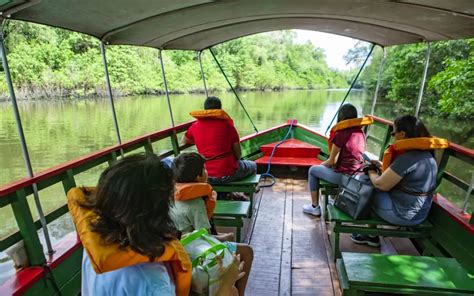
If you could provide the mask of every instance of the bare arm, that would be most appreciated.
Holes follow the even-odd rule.
[[[332,167],[336,164],[341,150],[338,146],[334,145],[333,145],[331,150],[329,158],[321,164],[327,167]]]
[[[392,169],[388,168],[383,174],[379,176],[374,170],[371,170],[367,173],[369,173],[369,177],[374,187],[382,191],[389,191],[402,180],[402,177],[395,173]]]
[[[241,157],[241,151],[240,142],[236,142],[232,144],[232,148],[233,154],[235,158],[235,159],[239,160]]]
[[[183,135],[183,137],[182,137],[180,142],[182,146],[183,145],[190,144],[194,144],[194,142],[190,139],[185,136],[187,135]]]

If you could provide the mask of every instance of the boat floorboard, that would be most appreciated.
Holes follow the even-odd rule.
[[[302,213],[302,205],[309,202],[310,197],[307,187],[307,181],[288,178],[278,178],[276,184],[270,188],[262,188],[255,198],[257,208],[252,219],[246,221],[243,232],[246,236],[243,241],[249,243],[254,249],[254,259],[245,295],[341,295],[337,277],[329,248],[326,228],[324,223],[318,218]],[[342,235],[341,240],[341,251],[394,253],[405,254],[417,254],[416,250],[408,240],[398,239],[383,239],[381,249],[353,244],[348,235]]]

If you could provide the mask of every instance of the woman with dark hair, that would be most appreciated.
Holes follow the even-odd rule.
[[[188,256],[178,240],[177,231],[170,217],[169,212],[173,188],[173,178],[171,170],[163,165],[158,157],[153,154],[127,156],[108,168],[101,174],[97,188],[73,188],[68,193],[68,205],[84,248],[82,271],[82,295],[189,295],[192,267]]]
[[[395,142],[385,151],[380,175],[375,169],[368,171],[369,178],[377,190],[374,196],[373,209],[378,216],[392,224],[403,226],[413,226],[422,222],[427,218],[431,205],[433,192],[436,188],[437,164],[433,154],[434,149],[443,149],[449,146],[448,140],[432,137],[421,120],[411,115],[404,115],[394,120],[394,129],[391,135],[395,137]],[[353,242],[375,246],[379,245],[379,237],[372,237],[353,233],[352,238]],[[380,166],[379,162],[373,163]]]
[[[365,150],[365,136],[362,130],[362,126],[372,124],[374,119],[366,117],[362,118],[357,118],[357,109],[351,104],[343,104],[339,110],[337,118],[337,124],[331,129],[331,133],[328,141],[329,151],[329,158],[319,165],[312,166],[309,170],[308,179],[312,203],[303,206],[303,212],[316,216],[321,215],[321,210],[319,204],[319,185],[320,179],[336,184],[340,184],[342,174],[348,174],[352,175],[360,172],[363,165],[363,161],[362,154]]]

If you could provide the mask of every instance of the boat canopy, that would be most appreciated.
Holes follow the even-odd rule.
[[[135,45],[166,49],[201,50],[232,39],[261,32],[289,29],[303,29],[330,33],[363,40],[383,46],[444,40],[470,38],[474,37],[474,2],[470,0],[277,0],[135,0],[0,0],[0,10],[3,17],[43,24],[72,30],[94,36],[108,44]]]

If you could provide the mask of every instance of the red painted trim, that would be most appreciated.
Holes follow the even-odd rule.
[[[393,126],[393,122],[373,115],[365,115],[365,116],[373,118],[374,120],[375,121],[386,125]]]
[[[45,270],[41,267],[36,266],[22,269],[0,286],[0,295],[22,295],[38,281],[45,277]],[[58,244],[54,246],[55,253],[47,258],[47,266],[54,270],[57,266],[71,256],[74,252],[78,250],[82,245],[76,233],[74,232],[63,238]]]
[[[452,149],[452,150],[467,156],[470,157],[474,157],[474,150],[466,147],[464,147],[455,143],[451,143],[450,141],[449,146],[449,148]]]
[[[305,125],[297,123],[299,124],[296,125],[297,127],[312,133],[327,140],[328,138],[328,137],[324,135],[317,132],[309,127]]]
[[[456,222],[464,228],[471,234],[474,234],[474,225],[471,225],[469,222],[471,218],[471,214],[463,213],[459,207],[438,193],[434,198],[434,206],[437,206],[449,216]]]
[[[156,132],[150,133],[133,139],[119,145],[111,146],[75,159],[68,161],[35,174],[32,178],[23,178],[12,182],[1,187],[0,188],[0,198],[1,198],[17,190],[41,181],[64,172],[70,169],[75,168],[83,164],[91,161],[113,152],[114,151],[119,151],[140,142],[144,141],[149,138],[152,140],[159,138],[168,134],[174,130],[178,132],[185,130],[192,124],[192,121],[178,125],[174,129],[170,128]]]
[[[0,286],[0,295],[21,295],[25,293],[35,283],[43,277],[44,277],[45,273],[44,269],[41,267],[28,267],[17,271],[16,275],[12,277]]]

